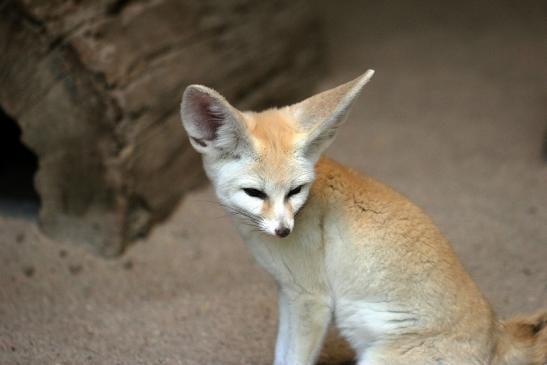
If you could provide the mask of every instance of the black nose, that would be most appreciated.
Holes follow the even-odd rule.
[[[275,229],[275,234],[280,237],[287,237],[290,233],[290,229],[285,227],[280,227]]]

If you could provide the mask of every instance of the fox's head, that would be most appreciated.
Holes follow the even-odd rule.
[[[321,154],[334,138],[336,129],[344,120],[353,101],[374,73],[373,69],[352,81],[330,90],[323,92],[291,106],[263,111],[259,113],[239,111],[217,92],[202,85],[189,85],[184,92],[181,108],[182,121],[193,147],[202,154],[205,170],[213,184],[218,198],[227,209],[241,217],[249,225],[267,234],[286,237],[294,227],[294,216],[307,200],[310,186],[314,179],[314,167]]]

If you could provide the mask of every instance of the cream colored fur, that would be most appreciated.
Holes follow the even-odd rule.
[[[506,323],[497,321],[489,305],[462,266],[446,240],[423,212],[396,192],[374,180],[344,167],[320,155],[332,140],[337,127],[343,122],[352,103],[374,73],[370,71],[348,83],[288,107],[257,113],[238,111],[216,92],[203,86],[189,86],[185,92],[181,110],[182,120],[193,146],[203,155],[205,169],[222,204],[234,214],[234,221],[245,243],[260,265],[274,277],[279,285],[279,323],[274,365],[296,365],[313,364],[316,360],[329,323],[334,320],[343,335],[355,349],[360,365],[487,365],[541,365],[547,361],[547,331],[544,327],[547,317],[544,313]],[[287,238],[277,237],[283,229],[291,231]]]

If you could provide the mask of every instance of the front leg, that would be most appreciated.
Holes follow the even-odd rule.
[[[330,299],[324,296],[302,293],[292,290],[281,288],[279,295],[279,322],[274,365],[310,365],[314,364],[318,356],[326,332],[331,319],[332,313],[330,303]]]
[[[285,364],[285,360],[289,345],[290,341],[289,336],[289,304],[287,296],[285,292],[281,288],[278,292],[278,328],[276,344],[275,351],[275,358],[274,365],[281,365]]]

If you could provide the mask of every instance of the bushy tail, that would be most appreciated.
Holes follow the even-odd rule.
[[[534,315],[525,317],[517,317],[501,323],[501,332],[498,341],[495,360],[492,364],[499,365],[547,365],[547,310]]]

